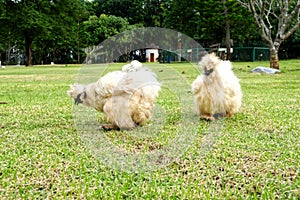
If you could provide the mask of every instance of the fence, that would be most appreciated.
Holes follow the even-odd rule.
[[[174,51],[160,50],[160,54],[159,61],[162,62],[178,62],[187,60],[191,62],[198,62],[205,53],[210,51],[210,48],[196,48],[192,49],[179,49]],[[232,52],[231,59],[233,61],[258,61],[269,60],[270,55],[269,48],[261,47],[234,47]]]
[[[263,47],[235,47],[231,56],[232,60],[235,61],[252,61],[252,62],[256,61],[269,60],[270,56],[270,53],[269,48]]]
[[[195,62],[199,62],[202,56],[207,53],[211,51],[213,47],[211,48],[197,48],[185,49],[169,50],[165,50],[159,49],[159,54],[158,61],[163,63],[178,62],[184,61]],[[231,56],[231,61],[262,61],[269,60],[270,54],[269,48],[263,47],[234,47]],[[25,56],[16,51],[16,53],[12,52],[7,59],[8,54],[2,54],[2,64],[23,64],[25,61]],[[225,58],[226,54],[225,48],[218,48],[218,51],[215,49],[220,57]],[[98,55],[99,59],[103,57],[104,60],[107,53],[103,51],[103,55],[101,54]],[[140,58],[139,60],[144,61],[145,59]]]

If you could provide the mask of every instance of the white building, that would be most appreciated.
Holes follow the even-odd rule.
[[[159,47],[152,43],[152,44],[149,45],[146,49],[146,62],[157,62],[157,60],[159,56],[159,49],[158,49]]]

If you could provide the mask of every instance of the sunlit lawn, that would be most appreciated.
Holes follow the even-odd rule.
[[[79,66],[52,66],[18,67],[9,66],[0,72],[0,199],[72,199],[194,199],[253,199],[257,198],[270,199],[300,199],[300,191],[300,60],[280,61],[282,73],[274,75],[254,74],[249,72],[256,66],[268,66],[267,62],[233,63],[235,73],[240,79],[243,92],[243,105],[241,111],[232,118],[223,120],[221,131],[210,149],[203,154],[203,145],[211,123],[196,119],[198,128],[193,142],[182,155],[165,167],[150,171],[135,173],[114,169],[101,160],[97,159],[85,144],[76,128],[73,102],[66,94],[70,84],[76,82]],[[181,125],[176,111],[179,105],[173,92],[164,90],[157,102],[166,109],[166,118],[164,130],[161,134],[153,136],[152,140],[138,141],[128,132],[111,132],[105,133],[114,145],[123,147],[132,152],[160,148],[170,141],[177,127]],[[155,64],[158,76],[168,77],[167,69],[174,70],[190,84],[197,76],[199,72],[188,63],[173,64]],[[114,64],[113,69],[120,68],[122,64]],[[155,121],[147,125],[151,128]],[[185,95],[192,95],[188,90]],[[97,120],[101,121],[101,114]]]

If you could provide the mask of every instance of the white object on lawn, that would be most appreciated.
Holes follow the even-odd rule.
[[[252,70],[252,72],[256,73],[260,73],[273,74],[279,73],[282,71],[275,69],[261,66],[259,66],[257,67]]]

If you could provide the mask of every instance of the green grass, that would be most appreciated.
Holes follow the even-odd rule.
[[[80,132],[76,130],[73,102],[66,94],[70,84],[74,83],[77,77],[79,66],[37,67],[8,67],[0,72],[0,146],[0,199],[7,199],[121,199],[300,199],[300,191],[300,69],[299,60],[280,61],[282,73],[277,75],[253,74],[249,71],[258,65],[268,66],[268,62],[233,63],[235,73],[240,79],[243,92],[243,105],[241,111],[232,118],[225,119],[222,123],[222,131],[215,140],[211,149],[203,153],[203,144],[213,124],[196,118],[198,128],[192,144],[183,155],[163,168],[148,172],[133,173],[111,168],[93,154],[83,141]],[[176,96],[164,88],[157,103],[166,111],[166,120],[161,131],[146,138],[140,138],[129,132],[109,132],[105,134],[112,143],[131,152],[142,152],[160,148],[169,142],[180,125],[180,118],[177,114],[180,109]],[[162,69],[173,69],[190,84],[199,73],[187,63],[160,65]],[[146,125],[150,128],[160,121],[154,121]],[[97,114],[97,121],[103,121],[101,114]],[[121,66],[117,64],[113,64],[114,69]]]

